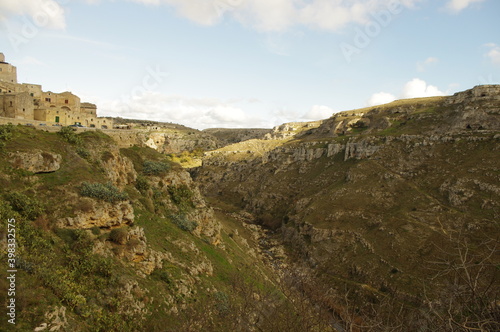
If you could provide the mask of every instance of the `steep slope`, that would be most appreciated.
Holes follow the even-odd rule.
[[[2,220],[0,231],[0,261],[13,265],[3,265],[0,284],[0,300],[3,306],[0,330],[44,331],[241,331],[258,329],[271,330],[273,325],[289,322],[299,329],[302,323],[297,320],[299,310],[289,296],[283,292],[271,269],[262,262],[263,253],[259,248],[254,228],[237,224],[235,216],[217,211],[208,206],[188,173],[166,156],[150,148],[136,146],[119,148],[113,139],[99,131],[77,134],[66,126],[58,133],[49,133],[27,127],[7,125],[0,127],[0,197],[0,216]],[[15,280],[7,279],[6,270],[14,270]],[[317,313],[309,305],[311,317]],[[15,302],[13,309],[6,306]]]
[[[319,296],[311,294],[311,301],[326,307],[342,320],[345,329],[382,331],[387,330],[495,330],[499,328],[498,282],[500,209],[500,86],[481,86],[452,96],[399,101],[378,107],[339,113],[314,128],[292,135],[275,136],[271,141],[254,141],[243,150],[238,145],[211,152],[205,158],[202,167],[193,172],[204,193],[211,201],[222,201],[252,214],[254,222],[274,230],[295,262],[294,268],[306,271],[306,281],[323,290]]]
[[[14,298],[16,326],[1,319],[0,330],[111,331],[499,331],[498,293],[500,184],[499,160],[500,138],[500,86],[482,86],[448,97],[402,100],[387,105],[339,113],[324,121],[284,124],[265,134],[264,139],[251,139],[205,153],[203,166],[186,172],[176,161],[183,156],[158,153],[165,144],[147,147],[147,131],[113,131],[113,138],[97,130],[78,134],[67,127],[54,134],[21,126],[0,126],[0,218],[0,258],[10,269],[15,268],[15,282],[1,269],[0,300],[4,305],[3,317],[13,313],[7,306]],[[190,157],[191,146],[189,129],[181,128],[178,151]]]
[[[216,128],[212,128],[208,129],[204,129],[203,132],[211,135],[217,138],[222,146],[224,146],[248,140],[253,139],[258,139],[262,138],[272,130],[268,129],[238,129]]]

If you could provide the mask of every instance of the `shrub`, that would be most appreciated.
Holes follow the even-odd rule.
[[[182,209],[191,208],[195,206],[192,201],[193,193],[186,184],[176,186],[170,185],[166,187],[171,199],[174,203]]]
[[[170,165],[164,162],[158,161],[150,161],[148,160],[143,163],[143,173],[147,175],[158,175],[162,174],[166,172],[171,169]]]
[[[168,272],[162,269],[155,269],[151,275],[151,277],[162,281],[168,284],[172,284],[172,280],[169,275]]]
[[[150,187],[149,181],[144,177],[139,175],[136,180],[135,186],[138,190],[142,192],[146,191],[151,188]]]
[[[81,137],[76,134],[72,127],[62,127],[58,133],[60,135],[68,142],[71,144],[79,145],[83,143]]]
[[[26,195],[19,192],[11,192],[6,195],[5,198],[10,204],[13,210],[19,213],[23,217],[30,220],[34,220],[44,212],[44,209],[41,203],[36,200],[36,198],[31,198]]]
[[[124,192],[119,191],[119,189],[110,183],[105,184],[99,183],[92,183],[84,182],[79,193],[83,196],[94,198],[106,201],[112,203],[125,200],[128,198],[128,195]]]
[[[90,157],[91,156],[89,151],[86,149],[80,146],[79,145],[76,149],[77,154],[84,159],[88,160]]]
[[[5,142],[12,139],[12,133],[14,130],[14,126],[10,123],[6,125],[0,125],[0,151],[6,145]]]
[[[126,243],[128,238],[128,230],[125,228],[115,228],[110,232],[109,239],[114,242],[118,244],[122,244],[122,245]]]
[[[11,124],[10,123],[6,125],[0,125],[0,140],[5,141],[12,139],[12,134],[14,130],[15,127]]]
[[[173,223],[182,230],[191,232],[199,225],[194,221],[190,220],[184,215],[171,215],[170,217]]]
[[[19,216],[17,212],[14,212],[10,204],[7,202],[3,200],[0,200],[0,220],[4,220],[12,218],[18,218]]]
[[[55,234],[65,242],[70,245],[74,243],[74,242],[78,240],[78,235],[75,229],[72,229],[58,228],[54,230]]]
[[[95,226],[91,228],[91,231],[93,235],[99,236],[101,234],[101,230],[100,227],[96,226]]]
[[[219,314],[224,315],[228,313],[230,309],[230,303],[228,295],[224,292],[218,291],[220,292],[218,292],[214,294],[215,302],[215,307]]]

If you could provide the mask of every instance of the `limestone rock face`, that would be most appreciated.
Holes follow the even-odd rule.
[[[214,216],[213,209],[204,207],[206,208],[197,211],[190,216],[192,220],[196,222],[199,226],[192,232],[198,236],[203,236],[211,239],[213,245],[219,245],[221,242],[221,234],[220,236],[221,227],[220,223],[216,220]]]
[[[170,172],[160,177],[156,176],[150,177],[151,183],[162,192],[167,192],[169,186],[180,186],[185,185],[192,191],[193,195],[191,199],[195,208],[188,215],[189,219],[196,222],[198,226],[193,230],[193,234],[200,236],[204,236],[210,239],[211,243],[216,245],[221,242],[221,237],[220,233],[221,227],[220,223],[215,219],[213,209],[208,206],[202,196],[198,188],[194,183],[189,173],[185,171],[178,172]],[[174,210],[175,208],[168,199],[164,203]]]
[[[287,123],[274,127],[271,133],[267,133],[264,139],[271,140],[292,138],[299,133],[310,129],[319,127],[323,121],[313,121],[311,122],[293,122]]]
[[[22,169],[30,172],[37,173],[47,173],[57,171],[60,167],[62,159],[61,155],[53,153],[46,152],[39,150],[34,150],[29,152],[22,152],[10,153],[9,155],[11,162],[15,168]]]
[[[68,228],[89,229],[93,227],[101,227],[108,228],[117,227],[130,224],[134,221],[134,213],[133,208],[129,201],[124,201],[116,203],[110,203],[102,201],[97,201],[90,198],[83,198],[79,201],[81,205],[85,206],[84,210],[79,212],[75,217],[66,217],[59,220],[58,225],[59,227]]]
[[[208,149],[212,149],[217,147],[217,140],[205,134],[196,133],[191,135],[185,136],[181,134],[171,133],[163,133],[159,132],[157,133],[150,133],[148,139],[144,141],[144,144],[162,153],[178,153],[184,151],[190,151],[197,148]]]
[[[103,160],[103,166],[106,172],[107,176],[113,184],[119,187],[123,187],[128,184],[133,183],[137,177],[137,173],[134,168],[132,161],[126,157],[122,156],[117,152],[110,152],[109,157],[105,160]]]
[[[345,156],[344,160],[353,159],[351,158],[358,159],[364,159],[374,154],[380,147],[371,143],[371,142],[367,140],[363,140],[355,143],[347,143],[346,147]]]
[[[45,318],[50,323],[43,323],[38,327],[35,328],[34,331],[64,331],[68,324],[68,321],[66,315],[66,307],[62,306],[60,307],[55,306],[50,308],[45,314]]]
[[[130,147],[134,145],[150,147],[162,153],[178,153],[184,151],[190,151],[199,148],[206,150],[214,149],[218,147],[218,140],[214,137],[208,134],[202,133],[193,130],[190,134],[182,133],[182,131],[177,132],[173,131],[164,131],[160,130],[156,131],[140,130],[122,130],[124,131],[108,132],[108,133],[116,142],[119,147]]]
[[[446,103],[449,107],[453,107],[456,111],[451,122],[452,130],[500,130],[500,122],[499,118],[500,112],[498,105],[500,98],[500,85],[485,85],[475,87],[472,89],[457,93],[447,99]]]
[[[466,102],[469,103],[486,100],[495,101],[496,99],[497,103],[500,99],[500,85],[481,85],[468,90],[456,93],[454,95],[447,98],[447,104],[454,104],[462,103]]]
[[[152,273],[156,269],[161,269],[163,265],[163,260],[173,261],[170,253],[156,251],[150,248],[147,244],[147,239],[143,228],[139,227],[134,227],[129,232],[126,242],[129,244],[123,252],[123,256],[128,260],[134,263],[137,268],[137,272],[140,276],[144,277]]]
[[[148,314],[149,312],[144,302],[139,300],[137,297],[137,294],[143,294],[147,293],[147,290],[144,290],[140,287],[138,282],[134,280],[129,280],[120,283],[120,290],[122,303],[118,307],[119,312],[123,314],[130,315],[139,315],[143,316]]]

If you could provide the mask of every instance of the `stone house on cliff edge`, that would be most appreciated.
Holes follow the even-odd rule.
[[[0,117],[18,119],[42,121],[55,124],[68,125],[79,123],[84,126],[104,129],[113,127],[113,120],[110,118],[103,118],[97,117],[97,108],[95,104],[85,102],[81,102],[79,97],[69,92],[55,93],[50,91],[44,92],[41,85],[24,83],[20,85],[17,81],[17,71],[16,67],[6,62],[4,54],[0,52]]]

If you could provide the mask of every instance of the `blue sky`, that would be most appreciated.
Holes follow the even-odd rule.
[[[86,101],[96,102],[100,116],[117,116],[174,122],[200,129],[212,127],[271,127],[285,122],[325,119],[335,112],[388,102],[395,99],[450,94],[481,84],[500,84],[500,0],[167,0],[0,0],[0,52],[4,53],[7,61],[17,66],[19,82],[42,84],[44,89],[56,92],[71,91]]]

